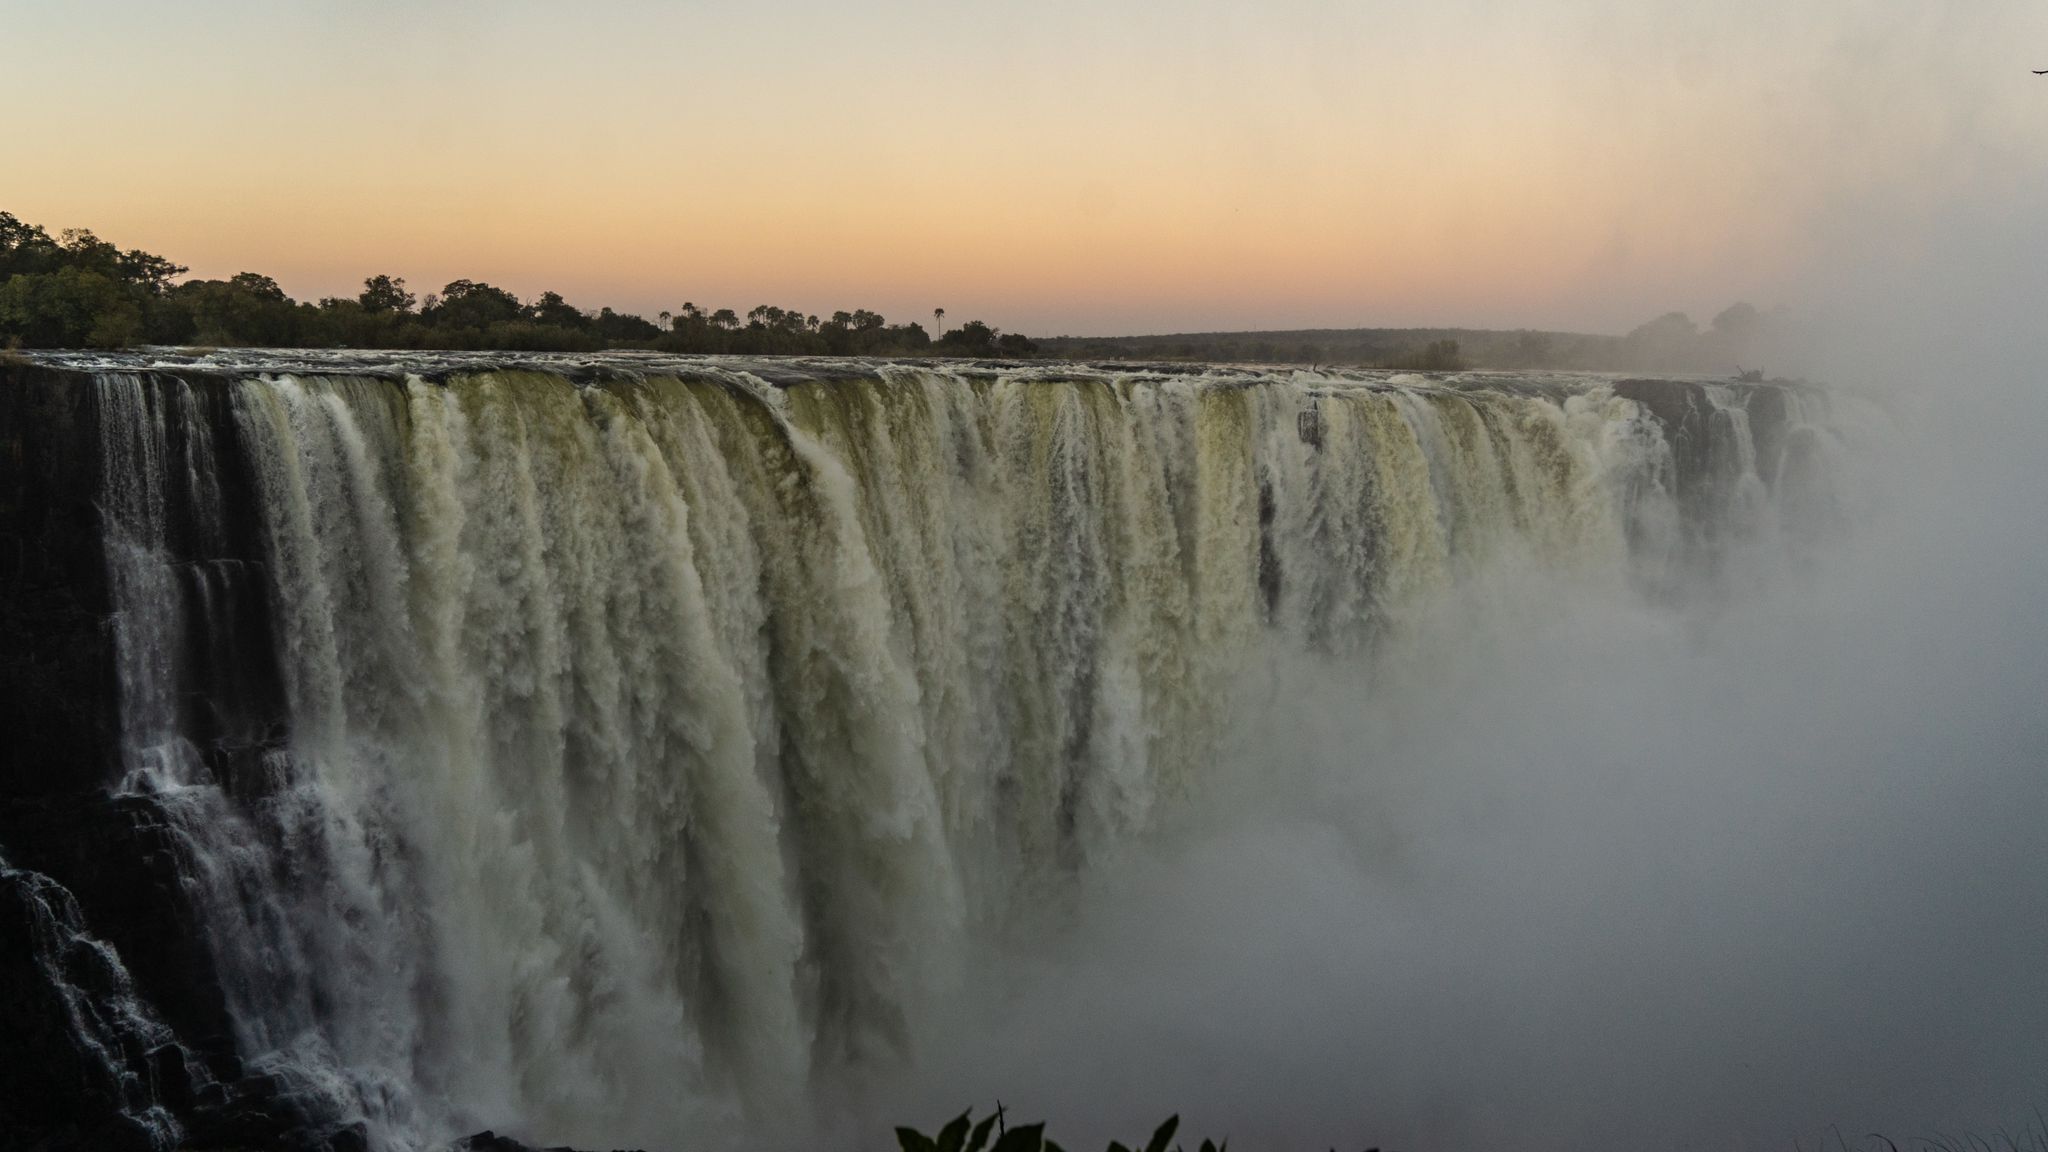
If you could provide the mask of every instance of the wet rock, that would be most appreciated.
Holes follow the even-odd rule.
[[[179,847],[161,810],[146,797],[72,796],[0,802],[0,851],[12,865],[48,875],[77,900],[91,933],[114,947],[143,996],[203,1062],[223,1053],[232,1064],[232,1026],[214,962],[178,874]],[[214,1078],[234,1079],[240,1069],[225,1067],[212,1070]]]
[[[0,363],[0,733],[0,797],[90,792],[104,785],[115,768],[118,727],[112,642],[106,623],[109,601],[98,510],[98,423],[91,389],[83,377],[28,365]]]

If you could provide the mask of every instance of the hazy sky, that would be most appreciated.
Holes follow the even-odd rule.
[[[1673,306],[1703,317],[1734,298],[1795,302],[1820,265],[1916,240],[1921,219],[1976,202],[2048,213],[2048,76],[2048,5],[2022,0],[1872,0],[1268,2],[726,3],[0,1],[8,65],[1,75],[0,208],[51,227],[86,226],[119,243],[165,252],[206,276],[264,270],[300,297],[349,292],[370,272],[391,271],[423,291],[459,276],[650,312],[680,305],[874,307],[896,319],[927,317],[932,307],[1034,333],[1427,323],[1622,329]]]

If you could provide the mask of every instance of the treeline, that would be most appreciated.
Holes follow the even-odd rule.
[[[1535,330],[1435,329],[1331,329],[1199,333],[1125,337],[1049,337],[1037,341],[1048,355],[1077,359],[1291,364],[1433,371],[1479,369],[1733,373],[1767,364],[1777,367],[1798,365],[1805,343],[1796,323],[1783,311],[1764,312],[1746,303],[1736,303],[1702,327],[1681,312],[1666,313],[1623,336]]]
[[[182,279],[189,269],[143,250],[123,250],[85,230],[70,230],[55,236],[0,211],[0,348],[117,348],[140,344],[273,347],[336,347],[577,352],[627,348],[693,353],[969,356],[1029,357],[1038,351],[1034,341],[973,319],[934,338],[920,323],[892,324],[872,310],[838,311],[827,317],[764,304],[741,316],[729,309],[706,310],[691,302],[652,320],[606,307],[586,312],[550,291],[527,303],[505,289],[464,278],[420,299],[399,276],[372,275],[356,297],[329,297],[314,303],[293,301],[271,277],[245,272],[224,280]]]

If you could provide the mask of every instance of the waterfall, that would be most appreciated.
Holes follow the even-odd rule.
[[[185,1133],[162,1099],[156,1073],[204,1080],[205,1072],[187,1060],[174,1035],[137,993],[132,980],[115,949],[89,933],[73,895],[44,874],[11,867],[0,857],[0,923],[25,930],[36,976],[46,983],[63,1014],[65,1027],[84,1076],[101,1082],[106,1097],[116,1102],[123,1133],[149,1149],[165,1152],[176,1147]],[[56,1051],[37,1052],[37,1059],[50,1063]]]
[[[1828,399],[1813,389],[1563,378],[686,361],[619,357],[600,365],[274,363],[99,373],[106,547],[123,718],[124,790],[157,797],[179,832],[181,874],[203,914],[245,1061],[286,1080],[316,1117],[364,1124],[378,1147],[410,1147],[468,1124],[518,1124],[550,1141],[660,1141],[666,1133],[771,1128],[824,1086],[857,1086],[865,1068],[914,1058],[908,1016],[929,990],[961,980],[970,942],[999,938],[1015,906],[1068,884],[1200,790],[1230,729],[1242,671],[1273,649],[1359,659],[1472,573],[1514,563],[1663,593],[1742,542],[1811,531],[1827,510]],[[214,715],[260,663],[276,679],[278,724]],[[252,555],[232,557],[233,502],[247,504]]]

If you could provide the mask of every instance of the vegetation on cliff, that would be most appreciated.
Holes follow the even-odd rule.
[[[1060,1145],[1044,1136],[1044,1123],[1007,1126],[1004,1110],[999,1103],[997,1109],[977,1123],[973,1122],[971,1110],[963,1113],[948,1123],[933,1137],[908,1127],[898,1127],[896,1133],[900,1152],[981,1152],[985,1148],[990,1152],[1063,1152]],[[1176,1114],[1161,1124],[1143,1144],[1132,1146],[1113,1140],[1107,1145],[1107,1152],[1133,1152],[1134,1146],[1146,1152],[1184,1152],[1173,1140],[1180,1119]],[[1226,1152],[1227,1146],[1203,1140],[1199,1152]]]
[[[461,278],[420,299],[399,276],[369,276],[358,296],[296,302],[269,276],[246,271],[224,280],[184,279],[188,268],[139,249],[124,250],[82,229],[57,235],[0,211],[0,348],[117,348],[136,344],[542,351],[593,351],[619,347],[697,353],[926,355],[1028,357],[1037,350],[1032,340],[973,319],[934,338],[920,323],[892,324],[873,310],[837,311],[826,317],[760,304],[742,316],[729,308],[707,309],[690,302],[653,320],[605,307],[589,312],[548,291],[529,302],[491,284]]]

